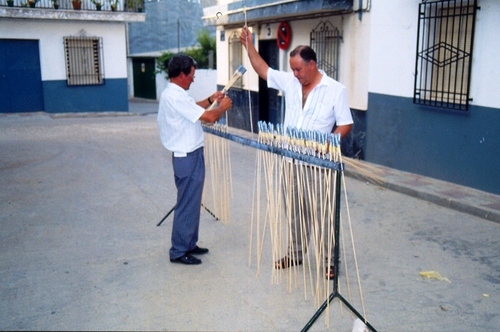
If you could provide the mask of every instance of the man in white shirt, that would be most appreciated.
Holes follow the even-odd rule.
[[[342,84],[327,76],[325,72],[318,69],[316,55],[313,49],[308,46],[298,46],[291,52],[289,61],[292,73],[275,70],[269,67],[256,50],[252,40],[252,36],[247,27],[243,27],[240,37],[240,41],[247,50],[250,61],[254,69],[260,77],[268,82],[268,87],[280,90],[284,92],[286,106],[284,123],[285,131],[287,127],[321,132],[339,134],[344,137],[350,132],[353,122],[348,102],[346,89]],[[310,203],[303,196],[299,195],[299,191],[305,192],[306,188],[300,188],[296,185],[292,190],[295,197],[295,202],[303,201],[294,205],[291,225],[292,241],[289,245],[288,254],[275,263],[275,268],[280,269],[302,264],[304,254],[307,249],[304,243],[308,242],[312,222],[321,223],[313,216],[321,216],[322,207],[318,205],[316,213],[311,210]],[[333,257],[333,250],[327,250],[329,240],[325,231],[323,240],[324,252],[331,252],[326,256],[331,265]],[[326,278],[333,279],[333,266],[326,267]],[[302,236],[299,223],[302,218],[306,223]],[[319,180],[311,178],[307,181],[302,181],[303,184],[312,183]],[[294,177],[297,178],[298,174],[294,172]],[[308,175],[312,172],[302,172]],[[292,168],[295,172],[297,168]]]
[[[177,194],[171,239],[172,243],[169,253],[171,262],[191,265],[201,264],[201,260],[193,256],[208,253],[208,249],[197,247],[199,229],[201,202],[205,176],[204,147],[204,133],[200,121],[212,123],[221,117],[232,105],[232,100],[222,92],[216,92],[206,99],[198,102],[188,95],[187,91],[195,78],[196,63],[194,59],[184,54],[177,54],[169,61],[167,69],[170,81],[160,97],[158,117],[157,117],[161,141],[165,148],[172,152],[172,158]],[[211,110],[207,110],[215,100],[219,105]]]

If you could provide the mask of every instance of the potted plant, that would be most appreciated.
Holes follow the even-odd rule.
[[[58,9],[59,7],[59,0],[52,0],[53,6],[54,9]]]
[[[7,0],[7,3],[8,7],[13,7],[14,5],[14,0]]]
[[[126,0],[125,7],[126,7],[126,11],[135,12],[142,12],[143,10],[143,0]]]
[[[96,6],[96,10],[99,11],[101,11],[102,5],[102,3],[98,0],[91,0],[92,3]]]
[[[74,10],[80,10],[81,8],[81,0],[72,0],[72,5]]]
[[[110,6],[112,11],[116,11],[117,9],[117,5],[118,7],[119,0],[110,0]]]
[[[28,3],[29,7],[34,8],[35,8],[37,0],[28,0]]]

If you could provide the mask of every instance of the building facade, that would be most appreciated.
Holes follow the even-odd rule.
[[[272,68],[289,71],[288,53],[298,45],[310,45],[317,51],[319,68],[347,87],[350,106],[355,122],[351,134],[342,142],[343,154],[389,167],[467,186],[500,195],[500,180],[497,174],[500,164],[500,133],[496,129],[500,121],[500,87],[497,78],[500,70],[494,55],[500,48],[500,39],[496,38],[496,19],[500,13],[500,2],[493,0],[431,0],[411,1],[389,0],[325,0],[311,1],[289,0],[249,0],[245,1],[219,1],[217,5],[204,9],[204,24],[216,26],[217,50],[217,84],[221,88],[225,85],[238,65],[243,64],[248,70],[239,83],[229,92],[235,101],[229,125],[239,128],[256,131],[256,122],[260,120],[275,123],[282,122],[284,107],[280,93],[269,89],[253,70],[238,38],[241,27],[245,24],[251,29],[257,49]]]
[[[129,97],[134,97],[147,99],[158,100],[166,84],[165,73],[157,73],[157,58],[165,52],[177,53],[198,46],[198,34],[203,30],[208,30],[213,35],[216,30],[212,27],[205,27],[202,20],[203,12],[203,5],[200,0],[181,0],[169,1],[163,0],[159,1],[148,1],[144,3],[147,14],[146,22],[135,23],[135,22],[128,23],[128,39]]]
[[[111,8],[112,2],[106,2],[97,10],[96,5],[87,0],[80,2],[80,9],[75,9],[69,0],[63,1],[38,0],[32,8],[19,0],[15,0],[13,6],[0,6],[0,69],[2,76],[0,92],[0,112],[27,112],[42,111],[50,113],[77,112],[128,111],[127,64],[127,45],[126,22],[139,22],[145,20],[145,14],[142,10],[142,2],[135,1],[118,2],[117,8]],[[58,8],[53,7],[58,3]]]

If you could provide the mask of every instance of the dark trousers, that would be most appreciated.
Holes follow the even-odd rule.
[[[290,212],[290,223],[292,239],[289,245],[288,253],[295,260],[302,261],[307,251],[307,246],[312,245],[318,251],[325,262],[333,266],[333,235],[334,183],[334,173],[324,169],[318,170],[312,167],[300,166],[290,164],[293,176],[290,180],[292,188],[284,188],[292,194],[292,208]],[[325,179],[329,181],[331,185],[327,190]]]
[[[171,240],[172,246],[169,251],[170,259],[175,259],[183,256],[186,252],[195,248],[198,238],[200,218],[201,204],[205,174],[204,149],[200,148],[190,153],[185,157],[176,157],[172,156],[172,160],[177,191],[177,202],[175,208]]]

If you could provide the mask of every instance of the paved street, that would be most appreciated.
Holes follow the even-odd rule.
[[[42,113],[20,114],[0,114],[0,330],[159,330],[184,331],[300,331],[318,309],[312,298],[305,299],[301,286],[288,290],[285,282],[278,284],[272,283],[272,258],[264,253],[259,276],[254,258],[249,265],[249,241],[256,153],[251,148],[231,142],[232,181],[231,222],[225,226],[203,210],[199,244],[210,249],[199,267],[169,263],[168,256],[172,215],[160,227],[156,226],[175,203],[175,190],[169,153],[161,147],[156,124],[156,103],[131,102],[131,114],[53,115]],[[496,331],[500,325],[500,215],[500,197],[386,168],[379,168],[386,176],[386,183],[372,184],[346,169],[346,188],[367,319],[379,331]],[[334,299],[328,315],[323,314],[311,327],[311,331],[351,331],[354,318]],[[419,275],[423,271],[435,271],[448,280],[430,279]],[[341,271],[340,282],[347,276]],[[354,301],[357,310],[362,308]]]

